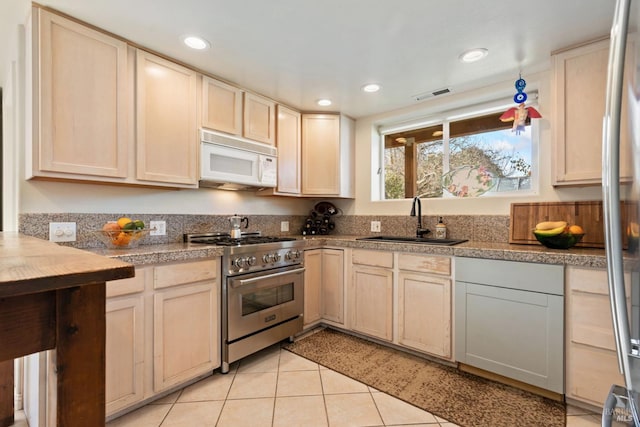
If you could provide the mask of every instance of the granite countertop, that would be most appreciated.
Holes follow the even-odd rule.
[[[573,248],[566,250],[547,248],[541,245],[529,245],[470,241],[452,246],[363,241],[356,239],[364,236],[327,235],[323,236],[293,236],[306,241],[306,248],[312,248],[325,246],[379,250],[400,251],[404,252],[492,259],[553,264],[562,264],[598,268],[606,268],[605,250],[601,249]],[[105,249],[87,249],[92,252],[134,264],[141,265],[222,256],[223,252],[223,247],[181,243],[144,245],[134,249],[111,250]]]

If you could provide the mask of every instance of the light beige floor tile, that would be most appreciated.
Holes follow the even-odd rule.
[[[328,426],[323,395],[317,396],[276,397],[274,418],[273,427],[321,427]]]
[[[198,402],[176,403],[171,409],[161,426],[164,427],[192,427],[196,426],[203,427],[215,427],[222,409],[224,401],[208,401],[206,402]]]
[[[596,418],[590,415],[574,415],[566,417],[566,427],[597,427],[601,426],[600,421]]]
[[[389,395],[385,393],[374,393],[372,396],[385,425],[395,425],[417,423],[437,423],[435,416],[430,413]]]
[[[315,370],[319,370],[318,364],[295,354],[290,352],[286,350],[282,350],[280,356],[279,372],[288,371]]]
[[[184,389],[177,402],[190,402],[212,400],[224,400],[227,396],[235,375],[230,373],[226,374],[215,373],[215,374],[200,381]]]
[[[277,389],[277,396],[292,396],[315,395],[322,395],[322,387],[320,379],[320,372],[317,370],[313,371],[297,371],[281,372],[278,374]]]
[[[172,404],[176,402],[182,391],[181,390],[176,392],[175,392],[168,395],[152,402],[149,404]]]
[[[253,399],[227,400],[224,404],[217,427],[269,427],[272,425],[274,404],[274,398],[268,398],[266,399]]]
[[[228,399],[260,398],[267,397],[275,397],[277,376],[279,375],[275,372],[268,372],[264,373],[237,373],[234,378],[234,380],[228,395]]]
[[[445,423],[449,422],[449,421],[436,415],[435,417],[438,422],[441,423]]]
[[[339,373],[331,370],[324,370],[320,372],[321,375],[323,392],[326,394],[355,393],[369,392],[369,388],[368,386]]]
[[[260,351],[260,352],[248,356],[240,361],[237,371],[237,373],[275,372],[277,372],[279,363],[280,353],[280,349],[272,346]]]
[[[137,410],[116,419],[106,424],[107,427],[158,427],[171,408],[172,404],[164,404],[162,405],[147,405]]]
[[[353,393],[351,394],[343,394],[325,395],[325,400],[330,427],[353,426],[379,426],[383,424],[377,409],[370,393]]]
[[[440,423],[440,427],[459,427],[458,425],[453,423],[447,422],[443,423]]]

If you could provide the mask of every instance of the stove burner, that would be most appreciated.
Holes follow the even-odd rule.
[[[210,236],[194,237],[189,240],[190,243],[215,245],[224,246],[237,246],[269,243],[290,241],[297,240],[294,238],[266,236],[255,236],[252,235],[248,236],[244,236],[240,238],[232,238],[229,236]]]

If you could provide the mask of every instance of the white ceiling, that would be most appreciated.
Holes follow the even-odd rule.
[[[138,44],[188,63],[228,81],[305,111],[339,111],[357,118],[416,104],[413,96],[447,87],[456,92],[518,77],[549,68],[549,52],[563,47],[607,35],[611,24],[614,6],[614,0],[543,0],[536,2],[518,2],[499,0],[137,0],[45,0],[40,3],[117,34]],[[211,48],[205,51],[191,51],[182,45],[180,35],[196,33],[211,42]],[[473,47],[489,48],[489,56],[477,63],[463,64],[457,59],[460,52]],[[361,86],[369,82],[381,83],[383,90],[374,94],[362,93]],[[329,107],[318,107],[315,100],[327,97],[335,103]]]

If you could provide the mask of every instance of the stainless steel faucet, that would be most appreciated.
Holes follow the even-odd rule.
[[[409,216],[417,216],[417,224],[416,236],[421,239],[424,235],[430,233],[430,230],[422,228],[422,219],[421,202],[419,197],[414,197],[411,211]],[[417,215],[416,214],[416,204],[417,206]]]

